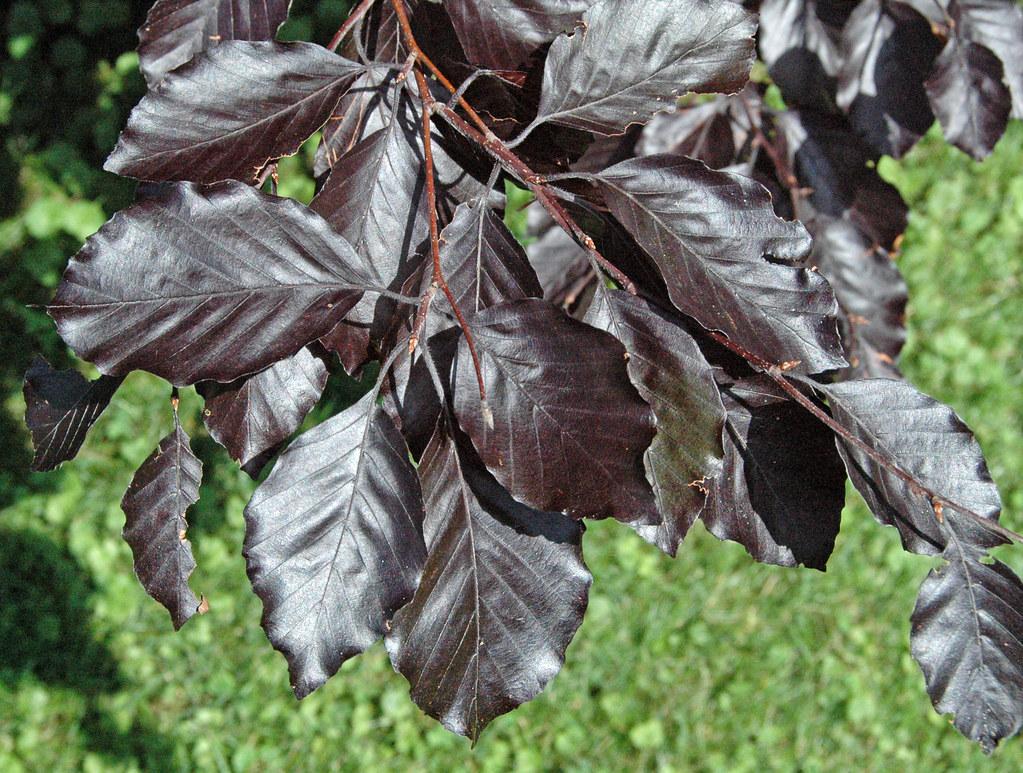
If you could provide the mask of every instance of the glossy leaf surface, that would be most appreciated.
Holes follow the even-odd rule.
[[[287,657],[293,690],[299,699],[307,695],[333,675],[345,660],[363,651],[385,633],[395,612],[413,597],[425,559],[422,492],[402,439],[385,413],[376,404],[372,392],[346,410],[306,432],[288,447],[246,508],[245,556],[249,578],[264,607],[262,624],[272,645]]]
[[[168,72],[186,63],[199,53],[225,40],[263,41],[273,39],[278,28],[287,18],[291,0],[157,0],[151,8],[142,27],[138,31],[140,44],[138,49],[141,68],[148,84],[152,87],[162,80]]]
[[[672,556],[703,508],[709,481],[720,474],[723,453],[721,443],[724,411],[712,373],[697,344],[680,324],[648,302],[617,290],[599,290],[584,321],[615,336],[625,347],[628,356],[627,367],[630,378],[641,396],[652,408],[656,421],[656,434],[644,457],[647,476],[652,486],[663,522],[658,525],[640,525],[635,527],[640,535]]]
[[[583,618],[591,578],[581,558],[582,527],[560,514],[535,511],[513,500],[466,450],[439,427],[418,467],[426,503],[425,535],[429,554],[415,598],[397,613],[386,643],[393,665],[410,681],[412,698],[428,714],[440,720],[449,729],[475,740],[490,720],[537,696],[562,667],[566,648]]]
[[[479,356],[493,424],[487,422],[466,342],[460,342],[456,368],[454,407],[461,428],[468,433],[487,468],[514,497],[537,509],[562,512],[574,517],[613,517],[626,522],[659,523],[652,492],[644,476],[642,458],[654,435],[652,413],[627,379],[624,348],[612,336],[572,319],[545,301],[528,300],[494,306],[469,319]],[[613,424],[604,420],[612,412],[620,420]]]
[[[121,502],[126,518],[123,537],[132,549],[135,573],[148,594],[167,608],[177,630],[205,605],[189,587],[188,580],[196,565],[189,542],[186,538],[187,522],[185,517],[187,509],[198,500],[203,465],[191,451],[189,437],[182,428],[175,409],[173,430],[139,468]]]
[[[228,450],[229,454],[243,466],[291,436],[318,401],[326,384],[328,372],[323,360],[306,346],[291,357],[279,361],[263,371],[223,385],[216,382],[200,382],[196,388],[204,398],[203,420],[210,435]]]
[[[31,434],[35,451],[31,468],[36,471],[48,471],[75,457],[84,442],[88,431],[105,409],[122,381],[121,377],[106,376],[90,381],[74,370],[55,371],[43,357],[37,355],[25,376],[23,391],[26,407],[25,422]]]
[[[800,258],[810,250],[810,237],[798,223],[785,222],[775,216],[766,190],[748,178],[711,170],[701,163],[684,157],[652,156],[615,165],[598,175],[612,212],[659,266],[673,303],[706,328],[720,331],[753,353],[775,363],[787,362],[804,372],[816,372],[844,366],[835,320],[837,308],[833,293],[824,280],[805,269],[768,262],[765,256],[792,261]]]
[[[358,65],[313,44],[229,41],[218,45],[168,76],[136,106],[104,168],[117,174],[152,181],[185,180],[208,184],[232,178],[253,183],[268,162],[296,152],[301,144],[327,120],[338,101],[360,70]]]
[[[204,190],[188,184],[175,184],[115,215],[70,262],[49,310],[65,343],[109,375],[122,375],[134,369],[147,370],[181,386],[203,380],[231,381],[264,368],[330,330],[361,296],[359,260],[350,245],[313,212],[290,200],[267,196],[237,182]],[[137,270],[138,260],[145,261],[146,271]]]
[[[899,467],[951,502],[984,518],[997,519],[1001,508],[1001,499],[989,473],[978,443],[969,429],[953,411],[904,382],[887,379],[869,379],[822,386],[835,419],[866,445],[896,461]],[[943,504],[940,512],[926,494],[914,488],[856,448],[839,439],[838,446],[850,478],[879,522],[898,528],[905,549],[918,553],[939,554],[946,548],[947,538],[941,519],[952,507]]]
[[[689,92],[735,92],[747,81],[754,54],[755,19],[737,3],[702,0],[635,0],[631,2],[603,0],[584,14],[582,29],[571,36],[563,36],[554,41],[547,56],[537,123],[549,121],[603,134],[621,133],[629,124],[646,122],[655,113],[670,107],[673,98]]]

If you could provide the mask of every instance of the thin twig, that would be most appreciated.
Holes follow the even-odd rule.
[[[453,84],[422,50],[418,44],[412,30],[404,4],[404,0],[390,0],[407,46],[420,62],[428,68],[446,90],[455,95],[457,90]],[[492,135],[491,130],[479,115],[463,98],[459,97],[458,103],[470,118],[483,133],[488,136]]]
[[[985,517],[929,488],[895,462],[854,435],[796,387],[785,375],[781,367],[766,360],[735,343],[722,334],[710,331],[710,337],[742,358],[769,377],[797,403],[825,425],[845,442],[853,446],[910,487],[913,493],[928,498],[938,521],[942,520],[940,512],[946,506],[965,515],[991,531],[1013,542],[1023,542],[1023,536],[990,519]]]
[[[347,18],[334,35],[328,44],[327,48],[331,51],[336,51],[339,46],[345,37],[355,24],[365,16],[372,6],[375,0],[362,0],[351,12]]]
[[[480,362],[471,331],[458,304],[443,275],[439,250],[440,239],[438,222],[435,179],[431,135],[431,111],[423,109],[422,114],[422,132],[424,147],[425,171],[432,263],[432,284],[436,285],[443,291],[462,330],[472,358],[482,403],[486,406],[486,391]],[[415,68],[414,72],[420,93],[428,93],[428,86],[425,76],[419,68]],[[420,313],[424,320],[434,293],[427,292],[423,297]],[[410,340],[410,349],[414,349],[415,341]]]

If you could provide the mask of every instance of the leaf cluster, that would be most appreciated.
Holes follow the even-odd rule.
[[[245,560],[269,640],[287,659],[295,695],[305,697],[380,637],[422,710],[473,741],[493,718],[536,696],[558,671],[584,612],[591,579],[581,556],[584,519],[614,518],[673,556],[696,520],[766,563],[824,569],[838,533],[847,477],[907,550],[945,560],[924,581],[913,616],[912,648],[936,708],[988,750],[1023,726],[1023,584],[988,552],[1018,537],[999,523],[1000,500],[974,436],[952,410],[913,388],[898,371],[907,292],[892,257],[906,223],[906,205],[875,171],[880,154],[904,154],[937,117],[950,141],[978,158],[990,151],[1023,98],[1023,11],[1006,0],[968,0],[917,6],[889,0],[764,0],[757,14],[739,3],[698,0],[359,2],[328,45],[274,42],[288,3],[158,0],[140,30],[139,57],[150,90],[131,114],[105,169],[139,181],[135,203],[113,216],[71,260],[48,310],[67,346],[103,373],[95,382],[37,360],[25,378],[25,395],[39,470],[71,459],[130,371],[147,370],[172,384],[174,427],[137,473],[122,503],[137,576],[179,627],[209,604],[190,589],[186,510],[197,499],[201,467],[177,418],[177,388],[193,386],[204,399],[206,429],[253,477],[270,468],[246,509]],[[380,362],[376,387],[347,409],[291,440],[336,370],[357,374]],[[308,207],[276,195],[277,164],[320,129],[317,193]],[[507,180],[530,190],[532,244],[523,250],[503,222]],[[759,55],[787,106],[781,110],[750,72]]]

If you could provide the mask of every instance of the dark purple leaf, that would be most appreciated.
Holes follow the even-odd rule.
[[[928,692],[938,713],[954,714],[954,725],[962,734],[978,743],[990,754],[1001,739],[1017,734],[1023,724],[1023,583],[1003,562],[985,559],[985,549],[1005,542],[953,517],[945,521],[948,544],[943,555],[949,565],[931,571],[921,587],[912,619],[911,651],[924,673]]]
[[[636,156],[648,156],[666,154],[688,156],[702,161],[712,168],[719,169],[736,163],[740,151],[749,141],[749,124],[738,97],[718,97],[711,101],[687,106],[670,113],[662,113],[655,116],[644,128],[636,149]],[[739,94],[744,97],[752,90],[748,88]],[[759,101],[757,96],[753,105]]]
[[[122,535],[132,549],[135,573],[149,595],[166,607],[176,630],[197,612],[205,611],[205,605],[189,587],[188,578],[196,566],[186,534],[188,525],[185,516],[187,509],[198,500],[203,464],[191,453],[189,437],[182,428],[175,409],[173,431],[161,441],[158,447],[139,468],[121,502],[127,520]]]
[[[556,224],[539,204],[531,204],[527,214],[527,238],[526,253],[543,290],[543,297],[550,302],[568,309],[575,304],[583,288],[593,281],[593,272],[585,251],[566,231]]]
[[[195,58],[191,63],[173,72],[134,108],[116,146],[103,167],[108,171],[145,180],[187,180],[206,184],[233,178],[253,183],[268,162],[295,153],[303,142],[327,120],[340,98],[360,71],[360,66],[312,43],[293,43],[226,41]]]
[[[264,605],[262,624],[272,645],[287,657],[293,690],[300,699],[325,683],[347,659],[365,650],[388,630],[393,614],[413,597],[425,559],[422,492],[405,445],[390,419],[376,404],[373,391],[351,407],[301,435],[281,456],[267,480],[257,489],[245,510],[246,532],[243,552],[252,586]]]
[[[278,29],[287,18],[291,0],[157,0],[150,10],[142,27],[138,30],[140,66],[148,84],[152,87],[162,80],[168,72],[191,60],[195,55],[225,40],[263,41],[273,39]]]
[[[554,40],[560,33],[572,30],[582,19],[584,13],[596,0],[496,0],[492,2],[478,2],[474,0],[445,0],[444,5],[447,10],[469,62],[486,68],[502,70],[514,70],[525,64],[531,55],[544,44]]]
[[[996,54],[1003,64],[1004,78],[1012,97],[1012,118],[1023,118],[1023,33],[1023,8],[1012,0],[958,0],[949,7],[958,22],[958,33],[962,38],[984,46]]]
[[[587,323],[614,335],[625,347],[628,354],[627,368],[629,376],[639,393],[652,408],[656,421],[657,432],[644,457],[647,476],[652,486],[662,521],[660,525],[637,525],[636,532],[672,557],[704,506],[705,492],[721,471],[724,412],[710,365],[705,360],[696,342],[681,325],[648,302],[618,290],[599,289],[585,319]]]
[[[870,242],[854,225],[844,220],[833,220],[816,231],[811,261],[832,286],[839,304],[842,335],[850,365],[845,374],[854,378],[877,377],[901,378],[897,360],[906,339],[905,320],[907,300],[907,286],[897,266],[886,251]]]
[[[877,157],[850,129],[847,122],[838,116],[827,116],[809,111],[788,111],[775,116],[775,122],[785,140],[789,162],[801,185],[808,189],[799,198],[799,219],[808,224],[821,217],[846,219],[886,249],[891,248],[896,240],[905,230],[907,222],[907,206],[896,189],[881,178],[874,163]]]
[[[55,371],[43,357],[37,355],[25,375],[23,390],[26,407],[25,421],[30,431],[35,452],[31,468],[36,471],[48,471],[75,457],[83,444],[89,430],[109,403],[114,393],[123,381],[122,377],[102,376],[90,382],[75,370]]]
[[[322,140],[316,151],[314,173],[318,178],[329,172],[332,167],[361,140],[389,123],[393,108],[392,99],[397,71],[390,66],[370,66],[354,81],[351,87],[341,98],[322,130]]]
[[[842,29],[850,12],[856,6],[853,0],[764,0],[760,5],[760,26],[758,40],[758,48],[773,80],[778,85],[788,105],[814,107],[824,110],[834,110],[836,79],[841,62],[840,43]]]
[[[818,386],[826,395],[835,420],[869,447],[882,454],[940,496],[957,504],[956,508],[934,502],[917,487],[911,486],[857,448],[839,438],[837,443],[850,478],[880,523],[897,527],[906,551],[930,555],[939,554],[946,548],[947,538],[941,519],[947,520],[958,510],[969,511],[996,521],[1002,506],[998,491],[990,476],[980,448],[971,431],[950,408],[921,393],[908,383],[887,379],[868,379]]]
[[[466,313],[507,301],[542,297],[543,290],[522,248],[497,214],[481,200],[458,204],[452,221],[444,229],[441,235],[440,257],[445,278],[461,309]]]
[[[767,191],[749,178],[708,169],[703,163],[683,157],[653,156],[619,163],[594,178],[604,187],[609,208],[660,268],[673,304],[709,330],[718,330],[752,353],[774,363],[789,363],[788,368],[813,373],[844,366],[836,323],[837,306],[831,289],[819,275],[805,269],[768,262],[764,255],[787,261],[799,259],[809,251],[812,240],[801,225],[775,217]]]
[[[262,369],[289,355],[334,327],[361,295],[361,262],[348,243],[313,212],[291,200],[267,196],[243,184],[233,182],[205,190],[190,184],[175,184],[115,215],[71,260],[49,311],[62,338],[75,352],[109,375],[123,375],[134,369],[147,370],[180,386],[207,379],[227,382]]]
[[[318,401],[326,384],[328,371],[322,359],[305,347],[291,357],[277,362],[265,370],[227,384],[201,382],[195,386],[205,400],[203,420],[211,436],[228,450],[229,454],[243,466],[291,436]]]
[[[706,484],[710,491],[701,517],[710,532],[720,539],[738,542],[758,561],[785,566],[803,565],[824,570],[838,534],[845,497],[845,473],[830,430],[782,393],[768,378],[759,376],[725,386],[721,394],[728,412],[724,436],[724,467],[720,476]]]
[[[653,414],[628,380],[625,349],[613,337],[569,317],[548,302],[527,300],[492,307],[471,317],[469,322],[480,359],[491,417],[485,416],[467,343],[461,340],[456,365],[454,407],[460,425],[469,435],[486,466],[516,499],[538,509],[563,512],[574,518],[610,516],[629,523],[660,523],[652,493],[644,475],[642,458],[654,435]]]
[[[923,85],[941,48],[940,42],[933,36],[929,22],[909,5],[893,0],[862,0],[849,17],[842,34],[842,65],[838,74],[837,102],[848,114],[853,127],[879,153],[900,157],[914,145],[934,120]]]
[[[754,57],[755,18],[736,3],[705,0],[634,0],[630,2],[603,0],[583,14],[583,28],[571,36],[561,36],[551,45],[546,62],[539,110],[534,125],[548,121],[602,134],[615,134],[624,131],[630,123],[645,123],[655,113],[670,108],[675,97],[688,92],[736,92],[746,83]]]
[[[439,427],[424,455],[419,468],[426,504],[425,533],[429,556],[414,600],[398,612],[386,641],[393,666],[410,681],[412,698],[422,709],[452,731],[476,740],[485,726],[496,717],[537,696],[559,671],[568,645],[583,618],[591,578],[581,558],[581,526],[556,513],[538,512],[515,502],[464,448]]]
[[[1005,130],[1011,108],[1011,96],[1003,81],[1003,66],[998,57],[983,45],[951,37],[935,63],[933,72],[925,84],[930,104],[942,126],[946,139],[977,160],[981,160],[989,154]]]

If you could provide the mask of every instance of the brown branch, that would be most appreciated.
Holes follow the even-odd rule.
[[[334,35],[326,47],[331,51],[335,51],[348,33],[357,22],[362,19],[372,6],[375,0],[362,0],[351,12],[347,18]]]
[[[1012,542],[1023,542],[1023,536],[932,490],[892,460],[854,435],[795,386],[784,374],[783,367],[768,361],[730,340],[727,336],[710,330],[708,336],[742,358],[769,377],[796,402],[826,426],[845,442],[853,446],[908,485],[913,493],[928,498],[938,522],[943,522],[943,508],[948,507],[965,515],[991,531]]]
[[[424,147],[425,170],[432,263],[432,283],[443,291],[464,334],[473,363],[478,384],[481,401],[486,405],[486,391],[479,358],[471,331],[458,304],[443,275],[439,250],[440,239],[438,222],[435,179],[431,135],[431,111],[422,110],[422,132]],[[417,323],[423,324],[435,293],[428,291],[424,294],[421,307],[417,314]],[[425,76],[419,68],[415,68],[414,72],[420,93],[428,93],[428,86]],[[410,351],[414,350],[416,339],[412,338],[409,344]]]
[[[453,95],[457,94],[457,89],[443,73],[421,49],[413,33],[404,5],[404,0],[390,0],[406,43],[410,50],[422,64],[426,66],[442,85]],[[491,130],[479,115],[463,98],[459,96],[458,103],[485,136],[492,136]],[[420,88],[424,93],[428,93],[428,89]],[[424,77],[422,83],[426,82]]]

